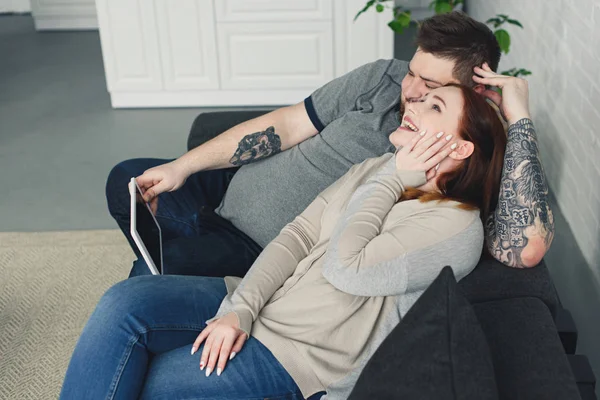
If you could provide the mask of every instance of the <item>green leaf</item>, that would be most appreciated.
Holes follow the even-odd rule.
[[[380,13],[384,11],[384,6],[381,4],[377,4],[376,6],[376,10],[379,14]]]
[[[515,76],[516,72],[516,68],[512,68],[512,69],[505,71],[501,72],[502,75],[509,76]]]
[[[394,32],[401,34],[403,33],[404,27],[400,22],[396,20],[393,20],[389,22],[388,25]]]
[[[519,75],[526,76],[531,75],[532,73],[531,71],[524,69],[520,69],[515,76],[521,76]]]
[[[502,29],[500,29],[494,32],[494,33],[497,40],[500,48],[503,53],[508,54],[510,49],[511,39],[509,34],[506,30]]]
[[[429,8],[432,9],[434,9],[435,6],[437,2],[438,1],[434,0],[429,4]]]
[[[504,20],[508,19],[509,17],[507,15],[503,14],[498,14],[497,16],[503,19]]]
[[[493,23],[494,24],[494,28],[496,28],[503,23],[497,18],[490,18],[490,19],[486,21],[486,25],[487,24]]]
[[[356,20],[361,14],[365,12],[371,7],[372,7],[375,2],[375,0],[369,0],[366,4],[364,8],[358,12],[353,21],[357,21]]]
[[[453,8],[449,3],[443,2],[438,2],[435,7],[435,10],[436,14],[443,14],[451,12],[453,9]]]
[[[404,27],[409,27],[411,20],[411,11],[404,11],[396,16],[396,20],[398,20],[403,26]]]
[[[507,22],[511,24],[516,25],[522,28],[523,28],[523,26],[519,21],[511,19],[508,19]]]

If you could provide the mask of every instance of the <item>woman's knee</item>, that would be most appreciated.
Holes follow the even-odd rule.
[[[150,289],[150,285],[144,284],[150,276],[140,276],[133,278],[124,280],[116,283],[107,290],[100,299],[95,312],[104,314],[123,315],[131,313],[135,313],[136,308],[141,305],[145,304],[145,300],[148,291],[155,291],[155,289]]]

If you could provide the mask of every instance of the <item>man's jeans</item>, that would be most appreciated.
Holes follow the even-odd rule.
[[[228,399],[280,399],[299,400],[304,398],[295,382],[268,349],[253,336],[248,339],[239,353],[228,362],[220,377],[214,371],[208,378],[199,368],[203,344],[194,355],[190,355],[191,346],[205,326],[205,321],[214,316],[227,292],[223,278],[172,276],[139,276],[116,283],[104,294],[88,321],[77,343],[65,376],[60,399],[88,400],[101,399]],[[321,394],[314,394],[311,399],[319,399]]]
[[[221,201],[237,168],[225,169],[201,172],[191,175],[180,189],[159,195],[156,217],[162,231],[163,251],[163,274],[169,274],[223,277],[228,275],[243,277],[263,249],[228,221],[213,213]],[[120,227],[138,258],[134,263],[129,277],[151,274],[130,234],[130,197],[128,189],[129,180],[142,174],[145,170],[172,161],[159,159],[133,159],[122,162],[114,167],[107,180],[106,193],[109,211]]]

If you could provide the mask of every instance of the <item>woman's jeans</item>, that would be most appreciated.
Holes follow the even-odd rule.
[[[267,348],[254,337],[248,339],[239,353],[228,362],[220,377],[213,372],[208,378],[199,368],[203,345],[194,355],[190,355],[192,344],[205,326],[205,321],[214,316],[227,292],[223,278],[169,275],[171,276],[138,276],[115,284],[103,296],[87,323],[77,343],[69,365],[59,399],[89,400],[100,399],[218,399],[225,400],[246,399],[304,399],[295,382]],[[317,393],[313,398],[321,398]]]
[[[160,194],[158,198],[157,220],[161,228],[163,247],[163,273],[168,274],[223,277],[228,275],[243,277],[263,249],[228,221],[214,213],[222,200],[231,180],[239,168],[230,168],[217,170],[199,172],[191,175],[179,190]],[[109,211],[118,224],[138,258],[134,263],[129,276],[147,275],[151,273],[133,240],[130,233],[130,198],[128,183],[132,177],[137,177],[150,168],[167,163],[172,160],[152,159],[131,159],[117,164],[110,173],[106,185],[106,194]]]

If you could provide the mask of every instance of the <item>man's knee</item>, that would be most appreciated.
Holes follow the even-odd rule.
[[[113,214],[115,202],[121,202],[128,198],[128,190],[127,186],[128,182],[131,178],[130,168],[128,166],[133,160],[126,160],[114,166],[108,175],[105,190],[109,209]]]

